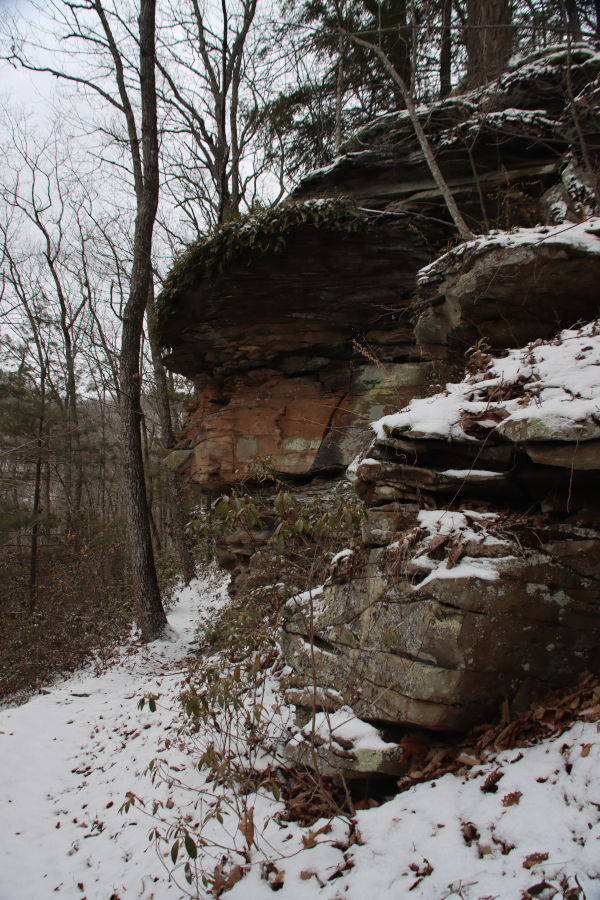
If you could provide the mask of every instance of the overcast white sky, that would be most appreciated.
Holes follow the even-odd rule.
[[[11,107],[43,116],[51,115],[54,108],[54,101],[57,91],[57,81],[50,76],[19,70],[0,60],[0,98]],[[5,31],[10,31],[10,22],[12,18],[29,20],[35,16],[35,12],[29,0],[0,0],[0,22],[2,26],[2,34],[0,34],[0,54],[5,52]]]

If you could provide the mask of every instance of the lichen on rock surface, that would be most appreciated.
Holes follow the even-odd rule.
[[[597,451],[600,422],[600,319],[494,357],[487,353],[479,370],[467,371],[463,380],[374,423],[375,441],[350,467],[349,478],[370,508],[362,539],[369,553],[362,571],[324,585],[318,604],[290,603],[281,644],[294,673],[290,682],[297,689],[312,678],[367,720],[438,730],[465,729],[493,714],[507,697],[518,709],[546,686],[570,683],[588,667],[598,667],[596,650],[600,636],[600,460]]]

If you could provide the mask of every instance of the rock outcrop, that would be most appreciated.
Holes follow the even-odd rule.
[[[560,228],[545,227],[493,234],[479,241],[468,242],[452,253],[445,254],[418,274],[418,296],[419,312],[414,334],[424,354],[435,361],[438,375],[449,375],[453,367],[463,368],[466,352],[483,341],[490,351],[495,352],[511,347],[520,347],[532,340],[550,338],[558,329],[589,318],[597,310],[600,281],[600,230],[597,219],[580,224],[566,223]]]
[[[431,307],[430,338],[417,347],[410,319],[417,275],[455,235],[405,111],[381,117],[355,134],[332,165],[306,177],[293,194],[294,202],[226,226],[191,247],[173,268],[160,297],[159,329],[168,367],[195,380],[196,399],[170,463],[200,488],[218,490],[245,476],[260,458],[270,457],[279,476],[303,480],[325,474],[339,476],[356,453],[367,422],[427,391],[432,379],[431,359],[439,355],[439,328],[455,330],[445,345],[462,352],[485,330],[489,309],[475,303],[490,274],[483,266],[472,286],[473,307],[463,323],[438,322],[439,298],[444,295],[447,310],[463,284],[453,284],[451,272],[441,273],[424,301]],[[486,88],[420,108],[418,112],[447,179],[473,229],[583,217],[594,199],[593,185],[577,159],[580,133],[592,158],[600,149],[600,123],[593,90],[600,68],[600,55],[588,47],[575,47],[571,53],[571,105],[565,79],[567,49],[557,49],[524,61]],[[572,324],[569,313],[560,248],[539,245],[527,273],[520,263],[516,270],[534,289],[541,264],[554,274],[554,306],[564,327]],[[514,341],[516,323],[506,329],[503,347],[535,337],[524,327]],[[502,301],[502,280],[494,278],[489,298]],[[518,302],[507,309],[507,317],[517,308],[519,320],[527,318]],[[585,277],[592,292],[595,276],[593,267]]]
[[[247,477],[266,456],[276,478],[326,491],[348,466],[354,488],[367,507],[362,544],[336,558],[329,581],[289,600],[281,645],[291,669],[289,698],[301,709],[316,704],[323,718],[301,727],[288,749],[291,759],[346,776],[402,770],[402,745],[358,727],[356,744],[345,726],[353,715],[393,729],[461,730],[487,717],[508,701],[517,709],[543,688],[567,682],[596,661],[600,629],[600,319],[600,220],[589,218],[598,205],[598,180],[591,168],[600,155],[600,55],[589,47],[552,48],[517,64],[493,85],[419,109],[419,116],[458,204],[478,237],[438,256],[455,233],[405,112],[385,115],[356,133],[330,167],[307,175],[286,205],[223,227],[191,247],[170,273],[160,299],[159,328],[168,367],[195,380],[196,396],[178,444],[167,461],[203,490],[217,491]],[[233,535],[219,547],[222,562],[236,571],[254,561],[259,579],[264,535]],[[366,423],[376,419],[374,442],[365,450]]]
[[[587,667],[596,667],[600,630],[600,318],[495,358],[483,350],[474,352],[465,379],[374,423],[375,442],[349,469],[355,488],[369,506],[362,547],[343,557],[329,584],[289,602],[283,642],[295,689],[314,680],[367,720],[440,730],[464,729],[491,715],[506,698],[518,706],[544,687],[569,683]],[[561,227],[544,231],[549,246],[556,236],[567,264],[570,258],[563,245],[570,240],[589,260],[600,260],[599,219],[565,233]],[[498,236],[453,251],[438,266],[468,281],[472,253],[489,254],[502,271]],[[535,245],[539,234],[532,229],[504,237],[504,258],[511,266],[530,265],[527,256],[514,255],[514,248]],[[573,307],[588,318],[598,314],[598,296],[591,297],[584,277],[580,297],[576,281],[572,281]],[[531,299],[543,322],[542,292]],[[465,308],[472,309],[472,295],[465,291]]]
[[[505,227],[539,221],[548,213],[562,217],[569,211],[580,217],[594,200],[593,186],[568,157],[570,148],[579,144],[574,116],[567,111],[566,98],[569,92],[566,71],[569,64],[577,122],[593,157],[600,148],[600,116],[596,96],[600,57],[594,49],[582,45],[570,54],[566,47],[551,49],[517,62],[501,78],[482,89],[419,107],[418,113],[442,171],[464,215],[476,232],[489,221]],[[444,202],[427,166],[407,113],[403,111],[382,116],[355,133],[342,147],[340,156],[329,166],[306,175],[294,195],[298,197],[310,197],[336,193],[353,195],[363,207],[417,212],[447,218]]]
[[[428,263],[432,246],[439,247],[451,234],[448,226],[416,216],[368,213],[343,200],[294,204],[230,227],[233,249],[207,264],[210,241],[195,260],[194,249],[167,281],[168,306],[163,292],[161,340],[172,349],[164,362],[173,370],[195,379],[196,399],[177,447],[191,452],[177,457],[192,482],[217,489],[236,481],[261,458],[269,457],[279,475],[305,477],[333,471],[342,472],[358,451],[362,428],[373,417],[424,391],[431,378],[431,365],[417,353],[411,324],[403,313],[415,288],[418,263]],[[245,237],[251,228],[254,257],[251,262],[236,243]]]

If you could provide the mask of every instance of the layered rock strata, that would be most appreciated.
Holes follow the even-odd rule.
[[[597,667],[596,647],[600,636],[600,319],[496,357],[478,350],[464,379],[375,423],[375,441],[349,468],[354,487],[369,507],[361,547],[341,557],[328,584],[288,602],[283,644],[296,690],[314,681],[361,716],[376,722],[441,730],[464,729],[494,713],[506,698],[518,706],[527,703],[536,691],[573,680],[587,667]],[[572,242],[584,244],[589,258],[600,255],[595,220],[582,233],[572,230]],[[471,248],[467,246],[441,265],[456,265],[467,279]],[[597,310],[597,298],[580,298],[574,295],[588,314]],[[531,232],[512,236],[526,246]],[[488,253],[497,254],[496,239],[490,238]],[[465,292],[465,306],[470,309],[470,293]],[[544,307],[537,303],[538,316],[543,319]]]
[[[571,53],[567,47],[555,48],[517,62],[502,77],[481,89],[420,107],[416,110],[442,171],[462,211],[476,232],[491,222],[506,228],[514,224],[527,225],[549,214],[563,218],[568,211],[580,217],[595,200],[589,177],[566,159],[570,148],[579,144],[578,127],[592,157],[600,151],[600,117],[596,96],[600,56],[593,48],[581,46]],[[427,166],[406,110],[382,116],[355,133],[342,147],[340,156],[329,166],[306,175],[294,195],[301,198],[337,193],[351,193],[362,206],[377,209],[412,211],[444,218],[448,216],[439,190]],[[568,97],[571,92],[576,119],[568,109]],[[569,87],[567,68],[572,79]]]
[[[189,283],[172,277],[169,315],[163,314],[161,337],[171,349],[165,361],[171,369],[194,379],[197,394],[173,458],[196,484],[219,489],[237,480],[261,459],[268,457],[279,475],[306,477],[345,469],[358,450],[364,427],[371,418],[424,391],[431,379],[431,365],[418,354],[406,309],[416,283],[416,271],[451,234],[448,226],[413,216],[362,212],[346,201],[308,202],[253,220],[258,245],[263,239],[265,249],[249,262],[245,256],[230,259],[222,272],[203,269]],[[283,219],[293,211],[294,221],[270,245],[270,217]],[[277,240],[285,241],[285,252],[278,252]]]
[[[378,418],[375,440],[349,469],[355,489],[368,507],[361,546],[340,555],[326,584],[291,599],[282,640],[298,707],[319,701],[326,733],[297,736],[289,753],[300,760],[349,772],[392,771],[404,763],[397,744],[358,746],[326,724],[336,715],[339,728],[354,714],[392,727],[460,730],[489,716],[507,699],[517,707],[546,685],[563,684],[595,661],[599,631],[600,411],[598,294],[600,221],[586,221],[598,202],[598,184],[588,163],[600,154],[599,86],[600,56],[591,48],[552,49],[521,63],[485,89],[421,108],[418,112],[445,175],[474,232],[506,229],[461,245],[432,262],[454,232],[405,113],[383,116],[357,133],[330,167],[307,176],[286,206],[226,226],[190,248],[173,269],[160,298],[159,326],[168,367],[195,380],[196,392],[181,439],[168,461],[202,489],[218,490],[250,475],[259,460],[269,457],[274,475],[304,485],[338,477],[364,443],[364,423]],[[261,554],[234,534],[220,553],[230,569]],[[548,224],[514,233],[505,230],[529,222]]]
[[[329,168],[308,175],[293,194],[296,202],[229,224],[191,247],[175,265],[160,296],[159,326],[168,367],[195,380],[196,398],[170,463],[201,489],[219,490],[246,476],[260,458],[270,457],[279,477],[304,480],[323,475],[339,475],[358,450],[365,423],[427,391],[432,380],[431,358],[439,357],[441,340],[448,355],[463,353],[493,319],[498,341],[503,320],[502,346],[517,345],[533,337],[527,302],[514,302],[508,294],[519,276],[535,294],[539,271],[545,269],[552,312],[543,321],[568,327],[580,312],[569,319],[568,280],[582,261],[576,253],[567,267],[560,247],[529,249],[528,265],[506,263],[499,276],[489,253],[482,264],[473,249],[473,275],[458,282],[451,272],[432,271],[428,291],[421,294],[432,315],[422,322],[418,349],[408,312],[418,270],[426,266],[455,233],[405,112],[382,116],[355,134]],[[579,161],[582,136],[590,159],[600,150],[600,122],[595,98],[600,57],[592,48],[556,48],[521,62],[499,80],[483,89],[419,108],[419,114],[446,177],[475,232],[495,223],[507,227],[529,221],[581,218],[595,201],[594,187]],[[450,307],[464,290],[471,290],[472,310],[464,306],[464,321],[456,324]],[[580,274],[591,293],[597,276],[593,267]],[[446,318],[439,320],[442,296]],[[569,62],[570,88],[564,75]]]

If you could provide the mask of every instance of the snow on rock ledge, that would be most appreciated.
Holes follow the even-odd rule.
[[[588,321],[599,314],[598,286],[600,279],[600,217],[594,217],[583,223],[520,229],[510,232],[496,232],[459,245],[420,271],[418,278],[417,322],[415,334],[423,352],[437,360],[442,373],[447,374],[452,366],[461,365],[466,350],[484,339],[492,350],[520,347],[532,340],[550,338],[559,327],[572,327],[577,321]]]
[[[600,318],[580,328],[562,331],[551,341],[538,340],[519,350],[510,350],[503,358],[493,358],[481,350],[476,372],[469,372],[461,382],[447,384],[445,391],[432,397],[415,400],[402,411],[382,418],[372,425],[377,438],[410,436],[458,441],[472,441],[493,436],[514,441],[555,441],[580,443],[600,438]],[[577,468],[577,460],[573,457],[572,464]],[[478,435],[472,433],[476,423]],[[597,462],[600,469],[600,454]]]
[[[570,684],[584,669],[597,667],[600,618],[600,318],[493,357],[483,345],[471,355],[470,372],[432,397],[415,400],[401,411],[374,422],[375,441],[351,466],[347,474],[368,507],[362,547],[356,551],[349,573],[336,571],[324,586],[311,624],[301,608],[289,609],[282,644],[293,674],[291,683],[297,690],[315,680],[366,720],[436,730],[464,729],[495,714],[506,697],[520,710],[548,686]]]

